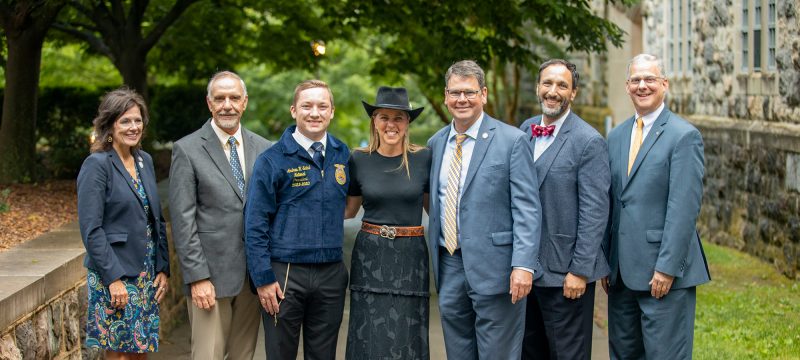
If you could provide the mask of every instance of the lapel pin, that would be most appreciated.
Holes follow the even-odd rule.
[[[485,132],[481,135],[483,139],[487,139],[488,137],[488,133]]]

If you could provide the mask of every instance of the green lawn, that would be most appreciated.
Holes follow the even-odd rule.
[[[768,264],[752,256],[721,246],[704,243],[712,278],[710,283],[698,287],[697,311],[695,335],[694,358],[719,360],[738,359],[800,359],[800,283],[787,279]]]

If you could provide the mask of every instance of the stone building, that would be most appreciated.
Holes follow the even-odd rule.
[[[704,240],[741,249],[769,261],[791,278],[800,277],[800,134],[800,0],[644,0],[632,8],[625,8],[602,1],[594,1],[594,8],[628,32],[628,40],[622,48],[612,48],[606,55],[586,55],[584,72],[592,79],[585,84],[583,101],[610,109],[616,125],[633,115],[633,109],[624,88],[628,59],[643,51],[663,58],[670,86],[667,102],[670,109],[680,114],[699,128],[705,140],[706,177],[703,204],[698,225]]]

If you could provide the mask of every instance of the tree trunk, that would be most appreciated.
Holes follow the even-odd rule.
[[[119,54],[119,58],[115,62],[115,66],[122,76],[124,84],[130,88],[136,90],[144,98],[146,103],[149,99],[147,79],[146,59],[146,54],[142,54],[136,49],[125,49]]]
[[[34,19],[29,13],[30,21],[24,21],[18,29],[10,21],[4,24],[8,50],[5,74],[6,78],[5,94],[3,99],[2,120],[0,124],[0,183],[31,182],[35,176],[33,171],[36,167],[35,138],[38,89],[42,46],[46,32],[55,15]],[[49,24],[44,27],[43,22]]]

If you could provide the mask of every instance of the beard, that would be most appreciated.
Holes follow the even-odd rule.
[[[550,118],[557,118],[561,116],[565,112],[569,106],[569,100],[565,98],[561,98],[560,104],[554,107],[547,107],[544,97],[539,97],[540,104],[543,114]]]

